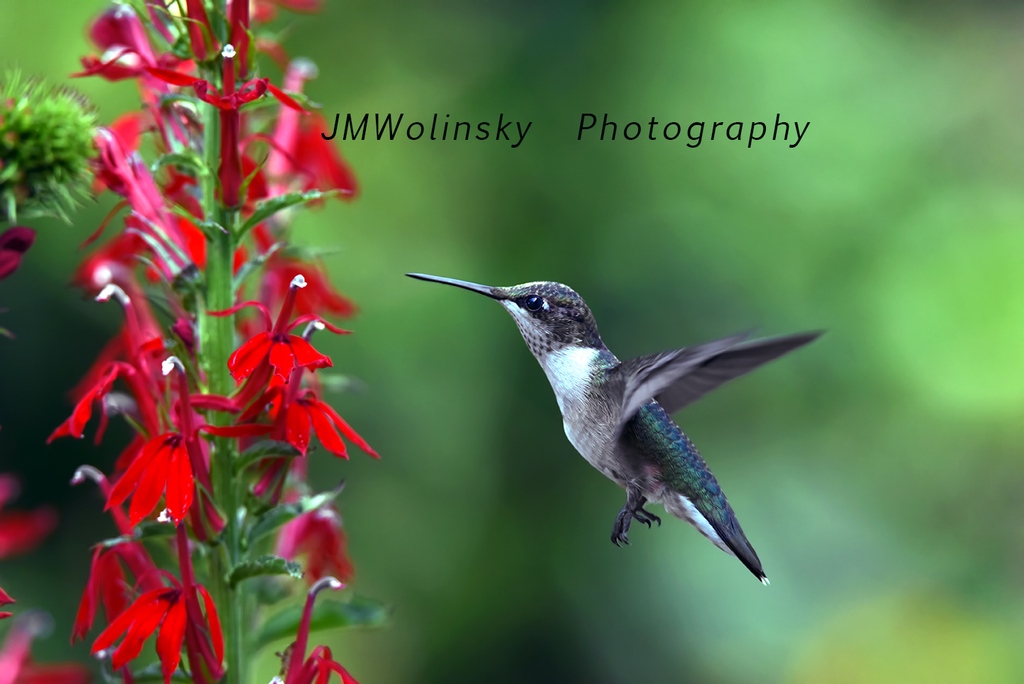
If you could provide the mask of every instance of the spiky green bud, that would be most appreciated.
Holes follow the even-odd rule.
[[[50,86],[42,80],[25,78],[17,71],[7,71],[0,79],[0,218],[14,223],[18,216],[51,215],[67,220],[78,199],[88,194],[90,179],[89,159],[94,155],[93,137],[95,113],[84,97],[70,88]]]

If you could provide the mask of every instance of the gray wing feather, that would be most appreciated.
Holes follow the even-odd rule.
[[[700,345],[639,357],[622,362],[616,370],[622,374],[625,386],[619,429],[648,401],[654,397],[670,415],[728,381],[741,376],[772,360],[809,343],[820,336],[822,332],[809,332],[773,338],[742,342],[749,334],[736,335]]]

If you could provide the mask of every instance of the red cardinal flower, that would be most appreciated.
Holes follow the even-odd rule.
[[[339,674],[343,684],[358,684],[354,678],[339,664],[335,662],[329,649],[323,646],[315,648],[307,660],[306,651],[314,602],[318,593],[326,588],[338,590],[345,586],[334,577],[325,577],[314,584],[307,593],[307,597],[295,642],[290,647],[285,669],[284,684],[326,684],[332,672]]]
[[[196,625],[196,616],[188,614],[186,591],[179,586],[151,590],[142,594],[98,636],[92,647],[93,654],[109,648],[123,635],[123,639],[114,651],[112,657],[112,668],[117,671],[138,656],[146,640],[159,628],[156,648],[162,667],[165,682],[169,684],[171,676],[178,666],[187,631],[191,628],[209,632],[216,662],[221,662],[223,658],[223,639],[218,615],[211,597],[205,588],[197,585],[193,590],[201,596],[206,612],[205,619]]]
[[[133,527],[152,513],[162,494],[166,493],[165,499],[168,515],[176,524],[181,522],[187,513],[194,497],[194,478],[184,438],[180,433],[170,432],[158,436],[148,441],[110,492],[106,508],[121,505],[132,495],[132,501],[129,511],[130,523]]]
[[[98,606],[102,603],[108,624],[124,612],[131,602],[131,584],[127,580],[124,570],[128,569],[135,578],[135,589],[146,591],[162,588],[161,574],[143,544],[137,541],[125,542],[110,546],[101,543],[94,548],[88,581],[77,612],[72,635],[72,643],[83,638],[92,627]],[[111,485],[103,474],[91,466],[85,465],[76,470],[70,484],[76,485],[91,479],[98,485],[105,498],[109,496]],[[126,516],[118,505],[110,510],[120,533],[125,536],[132,534],[132,528]]]
[[[57,515],[51,508],[40,508],[33,511],[0,511],[0,559],[27,552],[33,549],[49,534],[54,530],[57,524]],[[16,479],[6,475],[0,475],[0,509],[17,496],[19,487]]]
[[[295,312],[301,315],[314,313],[329,314],[339,317],[347,317],[356,313],[355,305],[333,287],[324,269],[317,264],[295,258],[275,251],[267,261],[260,291],[260,298],[272,311],[281,304],[287,296],[291,281],[298,275],[302,274],[307,285],[300,300],[296,301]]]
[[[120,637],[124,638],[112,654],[112,666],[115,671],[122,668],[139,655],[145,641],[159,628],[156,649],[161,663],[165,684],[169,682],[180,661],[182,646],[186,649],[193,678],[196,684],[211,684],[222,676],[224,651],[223,638],[219,618],[212,598],[204,587],[195,583],[187,534],[183,525],[176,528],[176,543],[182,579],[180,583],[168,574],[162,573],[173,586],[155,588],[144,592],[99,635],[92,646],[93,653],[104,651],[112,646]]]
[[[307,283],[301,273],[293,278],[284,303],[276,321],[270,330],[258,333],[236,350],[227,361],[233,378],[239,383],[250,376],[258,368],[268,366],[273,369],[272,385],[286,383],[293,370],[301,367],[314,369],[332,366],[330,358],[319,352],[303,337],[289,332],[300,325],[316,320],[326,328],[338,334],[346,332],[313,316],[301,316],[293,321],[288,322],[293,310],[297,290],[306,287]],[[270,317],[265,307],[258,302],[246,302],[228,310],[210,313],[214,315],[230,315],[247,306],[256,307],[261,313],[268,328]]]
[[[329,128],[321,115],[289,109],[281,109],[272,137],[272,148],[267,161],[267,173],[274,181],[273,191],[277,194],[297,189],[305,191],[316,189],[323,191],[337,190],[344,199],[354,199],[358,189],[354,173],[340,155],[336,146],[323,137],[322,133]],[[317,69],[310,60],[298,59],[289,64],[284,77],[284,88],[292,92],[302,92],[305,82],[316,77]],[[299,179],[299,188],[295,187],[294,179]]]
[[[341,516],[333,505],[327,504],[316,510],[300,515],[281,528],[275,550],[276,555],[292,560],[303,555],[307,556],[303,575],[311,584],[325,577],[334,576],[346,581],[350,580],[354,569],[347,555],[347,541],[342,525]]]
[[[158,68],[147,68],[148,73],[169,84],[182,87],[191,86],[200,99],[220,109],[221,131],[221,164],[219,175],[223,202],[230,207],[237,207],[239,203],[239,189],[242,181],[239,139],[240,121],[239,111],[242,105],[257,100],[268,92],[285,106],[304,112],[302,106],[283,91],[271,84],[268,78],[257,78],[249,80],[236,90],[235,48],[230,43],[222,49],[224,92],[220,92],[206,80],[175,71]]]
[[[0,587],[0,607],[6,605],[15,603],[15,600]],[[0,611],[0,619],[11,617],[12,613],[8,611]]]
[[[0,236],[0,279],[4,279],[15,271],[19,266],[24,253],[32,246],[35,238],[35,231],[29,227],[15,226],[4,231]]]
[[[89,684],[91,677],[89,670],[81,665],[71,664],[43,665],[34,663],[31,654],[31,645],[34,638],[51,630],[51,621],[39,612],[25,614],[15,620],[0,651],[0,681],[4,684]]]
[[[326,450],[339,457],[348,459],[347,451],[339,432],[365,452],[376,459],[380,457],[353,428],[328,404],[319,399],[312,390],[307,390],[303,395],[285,407],[285,418],[286,440],[305,456],[308,445],[311,431],[315,433]]]

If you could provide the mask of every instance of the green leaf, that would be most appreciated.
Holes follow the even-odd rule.
[[[244,235],[255,226],[279,212],[290,207],[325,198],[338,194],[336,190],[328,191],[311,190],[307,192],[291,192],[258,203],[256,209],[243,225],[239,231],[240,236]]]
[[[280,250],[285,244],[281,242],[276,242],[265,252],[258,255],[244,263],[239,269],[234,278],[233,285],[236,291],[240,289],[248,277],[262,266],[272,255]]]
[[[197,178],[201,178],[210,172],[199,155],[191,151],[184,151],[162,154],[151,167],[151,173],[155,174],[164,167],[170,165],[176,166]]]
[[[321,597],[316,601],[310,625],[310,632],[334,628],[377,628],[385,625],[388,618],[388,611],[384,604],[374,599],[356,595],[347,601],[332,601]],[[266,620],[255,639],[257,650],[278,639],[295,638],[302,615],[302,606],[290,606]]]
[[[243,581],[250,578],[268,575],[289,575],[295,578],[301,578],[303,574],[301,566],[297,563],[278,556],[267,554],[252,560],[244,561],[233,568],[227,578],[229,585],[233,588]]]
[[[239,457],[234,464],[234,470],[237,475],[251,465],[265,458],[277,456],[285,456],[292,457],[302,455],[290,443],[266,439],[258,441],[241,453]]]
[[[249,583],[247,591],[252,595],[258,604],[264,606],[271,606],[293,595],[293,587],[294,583],[282,581],[272,577],[255,578]]]
[[[270,534],[282,526],[300,515],[314,510],[334,500],[344,487],[344,480],[334,490],[309,497],[302,497],[299,501],[279,505],[259,516],[249,531],[248,538],[250,546],[263,537]]]

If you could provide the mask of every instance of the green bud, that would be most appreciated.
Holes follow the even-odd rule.
[[[89,160],[96,153],[93,142],[95,111],[82,95],[67,87],[53,87],[39,79],[27,79],[13,69],[0,76],[0,218],[13,222],[20,216],[51,215],[69,221],[68,215],[75,208],[78,199],[89,194],[90,176]]]

